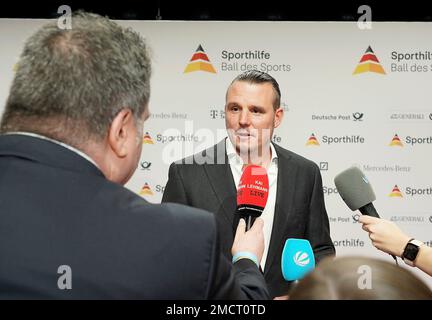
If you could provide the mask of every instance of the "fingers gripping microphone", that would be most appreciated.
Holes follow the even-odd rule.
[[[267,202],[269,190],[269,182],[267,173],[265,168],[255,165],[248,165],[243,171],[237,191],[237,206],[236,213],[246,220],[246,230],[249,230],[253,223],[256,217],[258,217],[262,214]]]
[[[359,210],[364,215],[380,218],[372,202],[377,199],[371,185],[366,177],[360,169],[356,167],[351,167],[338,174],[335,178],[334,181],[336,187],[343,200],[352,211]],[[397,260],[395,256],[391,255],[393,257],[397,265]]]
[[[337,189],[343,200],[352,211],[359,210],[362,214],[380,218],[372,202],[376,200],[375,194],[368,180],[359,168],[355,167],[352,167],[340,173],[335,177],[334,182]]]
[[[282,257],[281,261],[282,275],[286,281],[296,281],[301,279],[315,268],[315,260],[312,248],[309,241],[304,239],[295,239],[291,238],[286,240],[285,245],[282,252]]]

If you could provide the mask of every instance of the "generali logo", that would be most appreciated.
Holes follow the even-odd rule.
[[[370,45],[366,50],[366,51],[361,58],[359,63],[353,73],[353,75],[354,75],[367,72],[372,72],[382,74],[386,74],[377,57],[371,47]]]
[[[187,65],[183,73],[188,73],[198,71],[202,71],[212,73],[216,73],[215,69],[211,63],[207,55],[201,45],[199,45],[188,64]]]

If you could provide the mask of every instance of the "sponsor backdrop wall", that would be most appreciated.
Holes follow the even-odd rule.
[[[371,244],[367,235],[356,221],[358,214],[349,210],[338,195],[333,182],[334,175],[353,165],[358,166],[369,178],[377,197],[375,204],[381,216],[396,222],[405,232],[431,245],[432,241],[432,108],[431,104],[432,70],[431,23],[373,23],[373,30],[360,30],[355,23],[325,22],[194,22],[145,21],[120,21],[122,25],[131,26],[147,38],[153,50],[154,70],[150,108],[152,115],[145,127],[142,156],[136,172],[127,187],[152,203],[160,202],[171,162],[209,147],[226,136],[223,110],[226,88],[235,76],[248,69],[257,69],[268,72],[278,80],[282,94],[282,105],[285,110],[284,122],[275,132],[273,141],[316,162],[321,170],[332,235],[338,255],[360,254],[392,261],[391,257],[376,250]],[[30,20],[0,19],[0,111],[3,107],[24,40],[46,20]],[[419,273],[432,287],[432,280]]]

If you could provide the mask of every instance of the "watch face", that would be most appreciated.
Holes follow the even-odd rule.
[[[408,243],[403,254],[404,258],[405,258],[411,261],[414,261],[418,253],[419,249],[419,247],[411,243]]]

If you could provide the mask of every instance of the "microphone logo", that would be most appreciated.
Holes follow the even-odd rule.
[[[294,258],[293,259],[295,264],[300,267],[304,267],[308,265],[310,263],[310,259],[308,254],[306,252],[298,251],[294,256]]]
[[[309,241],[305,239],[299,239],[291,238],[286,240],[284,248],[282,252],[281,262],[282,274],[286,281],[291,281],[298,280],[302,278],[308,273],[314,269],[315,265],[315,259],[313,251],[311,245]]]

